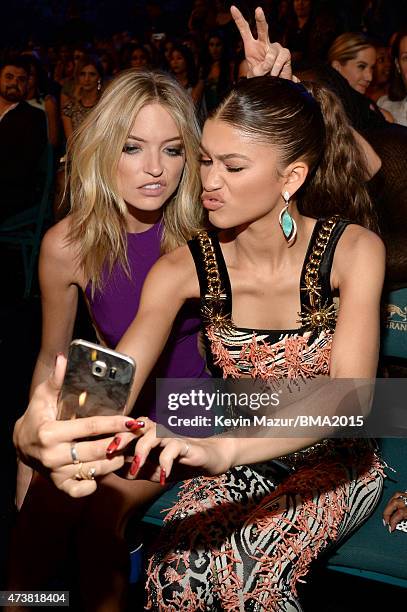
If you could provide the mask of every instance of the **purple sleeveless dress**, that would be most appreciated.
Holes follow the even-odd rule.
[[[87,285],[85,292],[94,324],[101,339],[110,347],[115,347],[137,313],[143,284],[148,273],[160,256],[161,222],[159,222],[143,233],[128,233],[128,257],[131,275],[131,281],[119,264],[114,265],[111,276],[106,269],[103,274],[103,291],[96,291],[92,298],[91,283]],[[132,414],[136,416],[142,414],[155,418],[155,378],[207,378],[204,359],[198,352],[197,337],[200,327],[199,300],[187,302],[178,314],[166,346],[152,373],[146,382],[139,396]]]

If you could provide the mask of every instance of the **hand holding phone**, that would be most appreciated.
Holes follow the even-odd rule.
[[[135,373],[135,362],[131,357],[93,343],[79,339],[72,341],[69,349],[67,367],[63,384],[58,400],[58,419],[63,420],[99,415],[110,415],[123,414],[125,410]]]

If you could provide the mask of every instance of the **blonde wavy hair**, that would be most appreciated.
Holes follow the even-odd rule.
[[[189,96],[170,75],[156,71],[139,71],[131,69],[120,74],[109,84],[98,103],[74,134],[68,148],[67,167],[70,210],[70,227],[68,241],[75,244],[78,249],[78,261],[94,290],[102,288],[102,271],[107,264],[110,273],[113,265],[118,260],[129,275],[129,268],[126,251],[127,246],[126,225],[126,205],[118,190],[117,179],[118,164],[127,138],[137,114],[145,105],[157,103],[164,107],[174,120],[180,133],[185,153],[185,164],[178,188],[163,208],[163,233],[161,247],[162,252],[168,252],[192,238],[203,225],[203,210],[200,204],[200,183],[197,151],[199,146],[200,132],[193,105]]]
[[[350,60],[355,59],[358,53],[363,50],[369,48],[374,47],[373,43],[362,33],[356,32],[345,32],[337,37],[332,44],[328,52],[328,62],[331,66],[334,61],[337,61],[343,65]]]

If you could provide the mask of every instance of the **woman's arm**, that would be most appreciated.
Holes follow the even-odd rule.
[[[61,352],[66,354],[71,340],[77,310],[78,292],[78,285],[83,287],[84,283],[77,265],[75,249],[65,241],[69,226],[69,219],[67,218],[48,230],[42,242],[39,263],[39,277],[41,294],[42,314],[42,333],[41,346],[35,367],[31,385],[31,394],[37,385],[47,379],[54,368],[56,355]]]
[[[189,251],[188,247],[181,247],[163,257],[153,266],[144,283],[138,312],[134,320],[118,344],[116,349],[134,358],[136,365],[136,373],[128,406],[130,411],[144,383],[159,357],[168,339],[176,316],[186,299],[199,296],[199,285],[193,261]]]
[[[42,308],[42,336],[40,352],[37,358],[32,378],[30,390],[30,398],[37,386],[48,378],[54,369],[57,353],[66,353],[70,342],[77,309],[77,288],[74,284],[78,279],[74,269],[74,250],[65,244],[65,238],[69,222],[65,220],[49,229],[42,242],[39,265],[39,274]],[[17,472],[16,505],[19,510],[24,500],[32,475],[31,469],[20,461]]]
[[[121,416],[109,417],[105,416],[84,418],[71,421],[56,421],[58,394],[64,374],[64,360],[60,356],[57,360],[57,371],[37,387],[27,410],[17,422],[14,433],[14,442],[20,456],[28,464],[50,475],[56,485],[71,495],[77,496],[86,495],[94,491],[96,483],[81,482],[74,479],[77,468],[73,463],[70,450],[73,440],[106,434],[106,439],[76,443],[78,457],[88,470],[95,467],[97,476],[114,471],[122,465],[123,459],[117,456],[106,459],[106,448],[113,438],[107,436],[111,432],[121,431],[122,448],[133,438],[126,423],[133,423],[126,417]],[[118,345],[118,349],[130,355],[136,360],[136,374],[129,406],[133,404],[139,391],[165,345],[177,312],[187,298],[199,296],[199,285],[192,258],[187,247],[181,247],[160,259],[151,270],[144,284],[139,310],[136,318]]]

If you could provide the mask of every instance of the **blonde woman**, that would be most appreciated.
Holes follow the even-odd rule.
[[[199,132],[193,106],[187,93],[167,74],[129,70],[117,77],[108,87],[100,102],[78,129],[68,150],[71,172],[69,177],[71,213],[49,230],[43,240],[40,259],[40,275],[43,315],[42,342],[32,381],[32,389],[47,378],[53,369],[56,353],[66,353],[72,336],[79,291],[84,292],[90,313],[101,341],[111,347],[116,345],[138,310],[142,285],[147,274],[160,255],[186,242],[202,226],[203,214],[199,201],[199,183],[197,155]],[[90,572],[100,554],[97,547],[101,540],[97,525],[110,524],[113,535],[105,525],[103,541],[105,547],[111,538],[111,559],[119,559],[126,516],[135,502],[142,503],[158,493],[160,487],[145,485],[138,491],[115,474],[106,479],[101,494],[83,509],[80,503],[68,504],[64,498],[62,504],[72,517],[81,512],[79,545],[81,558]],[[187,305],[176,323],[166,352],[144,388],[142,398],[134,405],[133,414],[152,414],[154,406],[155,377],[206,377],[204,361],[198,350],[199,313]],[[55,513],[59,501],[49,488],[36,477],[21,514],[20,522],[32,517],[40,490],[44,492]],[[91,582],[85,597],[91,607],[96,604],[92,598],[103,595],[104,603],[99,609],[115,609],[101,588],[96,596]],[[45,512],[46,532],[51,533],[50,516]],[[29,573],[19,559],[21,575]],[[49,556],[53,563],[59,552],[54,550]],[[105,570],[112,571],[107,563]],[[45,571],[46,563],[39,570]]]
[[[96,106],[74,134],[68,153],[71,170],[69,183],[71,213],[51,229],[44,238],[40,260],[40,276],[43,310],[42,342],[32,381],[32,391],[52,373],[57,353],[66,353],[72,335],[79,290],[85,293],[91,314],[101,339],[110,346],[115,346],[138,310],[141,288],[147,273],[160,255],[186,242],[202,227],[203,213],[199,201],[200,188],[197,155],[199,140],[199,131],[190,97],[170,76],[156,72],[127,71],[112,81]],[[136,487],[111,473],[103,482],[97,493],[86,501],[70,500],[37,475],[22,508],[14,551],[24,548],[27,553],[12,563],[12,587],[35,588],[52,569],[58,570],[57,560],[65,553],[69,531],[64,523],[75,524],[75,539],[78,549],[78,569],[82,576],[81,589],[86,609],[115,611],[122,608],[126,578],[126,548],[123,536],[128,516],[139,506],[149,502],[163,490],[159,485],[143,481]],[[133,415],[152,413],[155,376],[190,377],[205,376],[204,362],[197,349],[198,315],[187,305],[176,321],[164,355],[148,380],[133,410]],[[267,27],[262,11],[257,13],[259,40],[253,41],[247,24],[236,9],[235,17],[246,44],[250,68],[253,72],[274,70],[290,77],[289,53],[278,45],[270,46],[267,36]],[[45,494],[57,524],[53,539],[50,513],[43,510]],[[37,557],[39,545],[44,561],[40,566],[31,558],[30,551]],[[32,547],[27,540],[27,533],[37,541]],[[21,505],[24,492],[21,485],[18,500]],[[109,449],[121,444],[118,436]]]
[[[350,87],[362,95],[361,104],[364,102],[370,109],[379,113],[381,112],[387,121],[393,122],[393,118],[390,113],[378,108],[376,104],[365,96],[367,90],[373,78],[373,69],[376,62],[376,51],[375,47],[364,34],[356,32],[346,32],[337,37],[331,46],[328,52],[328,63],[333,68],[347,81]]]

